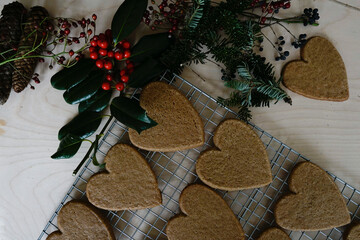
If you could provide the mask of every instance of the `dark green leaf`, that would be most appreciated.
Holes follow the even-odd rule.
[[[71,88],[65,92],[63,96],[64,96],[65,101],[70,104],[76,104],[89,99],[90,98],[96,93],[102,84],[102,83],[104,79],[104,71],[100,70],[96,70],[91,72],[89,76],[83,81],[79,84]]]
[[[166,70],[165,66],[164,66],[157,61],[151,58],[149,58],[143,63],[136,67],[134,72],[130,75],[129,84],[130,87],[139,88],[144,86],[145,85],[155,77],[159,76],[162,73]]]
[[[118,97],[114,98],[110,106],[111,114],[119,121],[130,128],[132,128],[139,133],[142,131],[157,125],[157,123],[147,116],[145,110],[141,108],[138,101],[134,99],[130,99],[125,97]]]
[[[74,118],[68,123],[60,129],[58,135],[58,139],[61,140],[68,134],[72,134],[77,136],[82,139],[83,139],[91,135],[96,131],[99,126],[101,122],[102,118],[101,114],[96,112],[86,112],[88,111],[81,113]]]
[[[65,68],[60,71],[54,75],[51,79],[51,83],[54,88],[60,90],[66,90],[78,84],[84,80],[89,74],[91,69],[94,65],[94,61],[90,59],[81,59],[78,63],[73,66],[69,68]]]
[[[89,99],[80,103],[78,109],[80,113],[86,111],[91,111],[100,112],[108,106],[110,100],[112,95],[112,91],[107,91],[100,89],[99,89],[95,95],[94,95]]]
[[[113,18],[111,26],[112,31],[114,38],[115,45],[122,40],[132,33],[141,21],[148,4],[148,0],[125,0],[121,6],[118,9]]]
[[[56,159],[67,159],[72,157],[76,154],[80,147],[83,140],[77,136],[70,134],[68,134],[62,139],[59,145],[57,152],[52,155],[51,158]]]
[[[141,62],[150,57],[155,58],[156,58],[161,55],[161,53],[167,49],[170,45],[172,40],[168,37],[169,33],[161,33],[157,34],[154,34],[145,36],[139,40],[139,41],[132,49],[132,53],[131,60],[135,62]]]
[[[98,134],[94,142],[94,148],[93,152],[92,161],[95,166],[99,166],[100,165],[98,161],[97,160],[96,154],[97,152],[99,140],[99,139],[98,135],[99,136]]]

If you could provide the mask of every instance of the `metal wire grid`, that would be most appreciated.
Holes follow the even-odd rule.
[[[194,149],[170,153],[139,151],[148,161],[157,177],[163,200],[163,205],[151,209],[115,212],[111,211],[104,211],[114,229],[116,239],[166,239],[165,228],[168,220],[180,211],[178,201],[181,192],[188,184],[199,181],[195,171],[195,163],[200,152],[212,146],[212,139],[214,130],[221,121],[227,118],[236,118],[237,114],[228,108],[220,107],[214,99],[182,78],[167,72],[160,79],[176,87],[188,97],[200,114],[205,125],[205,135],[206,142],[204,146]],[[217,191],[229,205],[241,223],[248,239],[256,239],[262,231],[275,224],[273,214],[273,208],[278,198],[287,188],[287,180],[293,167],[300,161],[309,161],[306,158],[258,127],[250,124],[262,140],[266,147],[272,169],[273,181],[269,186],[257,189],[233,192]],[[57,229],[57,215],[64,204],[73,199],[86,199],[85,190],[87,181],[92,174],[96,173],[99,169],[93,165],[89,159],[43,230],[38,240],[46,239],[49,234]],[[118,122],[114,120],[99,145],[97,156],[102,161],[110,147],[119,142],[129,143],[127,128]],[[334,175],[329,173],[339,187],[345,199],[353,221],[360,221],[360,192]],[[335,228],[331,230],[314,232],[288,232],[292,239],[317,239],[341,239],[344,228]],[[138,100],[138,95],[136,91],[132,97]]]

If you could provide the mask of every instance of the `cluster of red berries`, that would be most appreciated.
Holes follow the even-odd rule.
[[[106,81],[103,82],[102,87],[105,90],[110,90],[112,85],[111,83],[115,83],[115,87],[118,91],[122,91],[129,80],[129,76],[134,70],[134,64],[127,59],[131,57],[131,44],[126,40],[119,42],[114,48],[113,44],[113,38],[111,30],[107,29],[105,32],[98,35],[93,36],[90,41],[90,45],[89,49],[90,53],[90,58],[97,61],[95,63],[98,68],[107,70]],[[119,72],[118,76],[114,76],[117,71],[114,68],[115,60],[125,62],[125,67]],[[121,81],[116,81],[119,79]]]
[[[178,30],[179,26],[184,22],[185,17],[185,13],[184,9],[189,5],[185,0],[178,0],[169,2],[169,0],[162,0],[162,2],[157,6],[158,10],[154,10],[154,6],[149,6],[149,10],[146,10],[144,14],[144,19],[145,24],[149,25],[154,18],[153,24],[151,27],[152,30],[156,30],[159,25],[163,25],[165,23],[170,25],[168,31],[170,34],[177,30]],[[155,5],[155,0],[151,3]]]
[[[278,1],[272,1],[269,3],[265,2],[261,3],[261,6],[262,12],[272,14],[274,11],[274,13],[278,13],[280,8],[287,9],[291,7],[291,5],[290,0],[282,0]],[[255,4],[259,2],[258,0],[254,0],[254,1],[251,5],[252,7],[254,2]]]
[[[262,16],[259,21],[260,24],[265,24],[267,20],[267,17],[265,17],[269,14],[277,14],[281,8],[283,9],[287,9],[291,7],[291,5],[290,0],[285,0],[273,1],[269,2],[257,0],[253,0],[252,4],[251,2],[251,7],[254,7],[252,8],[259,6],[261,7],[262,11],[265,15],[266,16]]]
[[[73,44],[80,44],[82,39],[84,39],[84,47],[89,43],[89,38],[93,33],[93,29],[95,30],[97,15],[93,13],[92,20],[83,18],[79,20],[63,18],[54,18],[53,21],[55,23],[55,27],[52,24],[47,26],[47,29],[52,31],[53,38],[52,42],[48,46],[49,49],[52,45],[54,46],[52,50],[47,50],[47,55],[52,57],[55,63],[62,65],[66,64],[65,60],[66,61],[68,57],[74,57],[77,62],[84,56],[82,52],[84,48],[81,46],[76,50],[74,49],[66,50],[61,53],[54,52],[56,45],[61,44],[66,44],[66,46],[70,46]],[[71,34],[73,30],[79,27],[79,25],[82,29],[82,31],[73,31],[77,32],[75,36]],[[50,63],[49,67],[51,70],[54,66]]]

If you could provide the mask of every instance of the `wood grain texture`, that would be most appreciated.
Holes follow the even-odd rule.
[[[0,240],[21,240],[36,239],[61,200],[74,180],[72,172],[89,147],[88,143],[84,143],[79,152],[73,159],[56,161],[49,158],[58,148],[57,131],[69,120],[76,115],[77,107],[66,104],[62,97],[62,92],[52,88],[49,79],[59,68],[49,71],[45,64],[37,67],[36,72],[40,73],[42,82],[34,91],[28,88],[20,94],[11,93],[9,100],[5,105],[0,107],[0,236]],[[281,102],[268,108],[253,109],[253,122],[312,160],[317,164],[349,182],[360,189],[360,123],[360,72],[359,68],[360,32],[358,25],[360,18],[359,12],[328,0],[305,0],[301,1],[292,1],[292,8],[283,14],[300,13],[304,7],[320,8],[320,27],[303,27],[299,25],[289,27],[296,35],[305,32],[310,36],[319,35],[328,38],[338,50],[344,61],[349,79],[350,97],[348,101],[341,103],[332,103],[312,100],[291,92],[288,92],[293,99],[293,107]],[[46,6],[51,16],[88,17],[94,12],[98,15],[97,30],[102,31],[109,27],[114,14],[121,1],[69,0],[21,0],[27,8],[36,5]],[[220,69],[211,63],[191,67],[202,76],[206,82],[200,79],[187,68],[182,75],[212,96],[226,96],[229,91],[223,87],[223,83],[220,79]],[[266,44],[264,55],[273,62],[273,51],[270,46]],[[288,60],[299,59],[299,51],[292,51]],[[359,0],[343,1],[347,3],[360,6]],[[285,62],[276,62],[276,68],[278,73]],[[6,4],[13,0],[1,0],[0,9]],[[269,38],[276,38],[268,31]],[[288,41],[291,37],[283,32]]]

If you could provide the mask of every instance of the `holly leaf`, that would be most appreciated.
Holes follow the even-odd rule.
[[[62,139],[60,143],[56,153],[55,153],[50,157],[53,159],[67,159],[72,157],[76,154],[80,147],[83,140],[77,136],[70,134],[68,134]]]
[[[74,118],[68,123],[59,130],[58,135],[58,139],[61,140],[69,134],[71,134],[77,136],[82,139],[84,139],[91,135],[96,131],[99,126],[101,122],[102,118],[101,114],[96,112],[90,112],[86,111],[86,112],[81,113]]]
[[[113,100],[110,106],[111,114],[119,121],[130,128],[134,129],[139,133],[143,132],[142,131],[157,125],[157,123],[147,116],[146,111],[142,108],[137,100],[124,97],[117,97],[113,99]]]
[[[90,98],[96,93],[102,84],[104,77],[105,72],[101,70],[95,70],[90,73],[90,74],[85,80],[73,87],[69,89],[65,92],[63,96],[66,102],[70,104],[76,104],[89,99]]]
[[[137,44],[132,48],[132,51],[131,60],[138,63],[143,61],[150,57],[155,58],[159,57],[163,51],[165,51],[170,45],[172,41],[168,36],[168,33],[157,33],[159,34],[154,34],[145,36],[141,38]]]
[[[66,90],[72,87],[73,87],[83,81],[89,74],[91,69],[94,65],[94,61],[90,59],[81,59],[73,66],[69,68],[65,68],[53,75],[51,79],[51,83],[54,88],[60,90]]]
[[[144,14],[148,4],[148,0],[125,0],[121,6],[118,9],[113,18],[111,26],[112,34],[113,32],[115,46],[122,40],[132,33],[142,20]]]
[[[97,93],[87,100],[80,103],[78,109],[80,113],[84,112],[85,111],[89,111],[100,112],[105,109],[108,105],[112,95],[112,91],[107,91],[100,89],[97,92]]]
[[[96,155],[99,141],[98,134],[94,142],[94,149],[92,157],[92,161],[95,166],[99,166],[100,164],[97,159]]]
[[[152,58],[149,58],[144,62],[137,67],[136,67],[134,72],[130,75],[129,82],[128,86],[135,88],[140,88],[147,84],[149,82],[154,78],[158,76],[166,70],[165,66],[160,63],[156,60]]]

